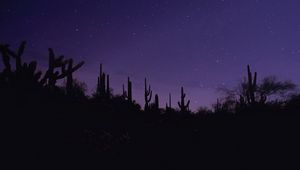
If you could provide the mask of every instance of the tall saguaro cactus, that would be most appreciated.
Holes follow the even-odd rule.
[[[254,77],[252,74],[250,69],[250,65],[247,65],[247,71],[248,79],[246,92],[247,102],[251,105],[255,104],[256,102],[255,93],[257,89],[257,72],[254,73]]]
[[[126,92],[125,87],[123,83],[122,86],[122,96],[125,101],[127,98],[127,90]]]
[[[144,110],[150,109],[149,108],[149,104],[151,100],[152,96],[152,92],[150,84],[147,88],[147,80],[145,77],[144,83],[145,81],[144,91],[144,95],[145,103]]]
[[[124,99],[130,102],[130,104],[133,100],[132,99],[132,82],[130,81],[130,77],[128,77],[127,84],[127,91],[125,91],[124,83],[122,87],[123,91],[123,95],[122,95]]]
[[[159,108],[159,99],[158,94],[155,94],[154,108],[154,109],[158,110]]]
[[[168,99],[168,103],[166,103],[166,110],[171,109],[172,108],[171,103],[171,93],[169,93]]]
[[[110,81],[109,77],[110,78],[108,74],[107,75],[103,72],[102,68],[102,64],[100,64],[100,71],[98,79],[97,88],[97,92],[96,92],[98,96],[102,97],[106,97],[109,98],[110,96]]]
[[[181,88],[181,100],[182,101],[178,102],[178,106],[179,106],[181,112],[185,112],[189,111],[189,107],[190,101],[189,99],[185,105],[185,101],[186,93],[185,95],[184,90],[182,86]]]
[[[128,90],[127,91],[128,95],[127,93],[128,99],[128,101],[132,102],[133,101],[132,98],[132,81],[131,83],[129,76],[128,79]]]

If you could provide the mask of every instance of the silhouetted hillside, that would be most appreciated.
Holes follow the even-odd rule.
[[[74,168],[85,169],[214,169],[295,169],[299,156],[299,142],[298,135],[300,128],[300,96],[295,94],[284,100],[271,100],[270,95],[282,94],[296,88],[292,82],[281,82],[274,79],[266,79],[261,82],[257,81],[257,73],[252,73],[249,65],[247,77],[241,85],[240,91],[216,103],[213,110],[201,109],[193,113],[189,108],[190,101],[181,86],[181,99],[172,99],[170,94],[166,108],[159,107],[159,94],[155,94],[153,101],[151,87],[145,78],[145,104],[143,108],[132,99],[132,83],[129,77],[121,95],[112,94],[109,74],[105,73],[101,64],[97,85],[97,89],[91,97],[86,95],[81,83],[73,78],[73,73],[80,70],[85,62],[75,62],[62,56],[58,56],[49,48],[49,61],[47,70],[43,73],[38,70],[37,62],[33,61],[28,63],[24,62],[22,57],[27,43],[23,42],[17,50],[13,50],[7,45],[0,45],[4,69],[0,72],[0,109],[2,121],[3,156],[10,169],[24,168],[28,167],[39,169],[70,169]],[[171,100],[177,100],[179,109],[171,107]],[[63,79],[67,80],[65,86],[58,86],[57,82]]]

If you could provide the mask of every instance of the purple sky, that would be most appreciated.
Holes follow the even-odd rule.
[[[133,97],[143,105],[143,81],[146,76],[152,85],[153,93],[159,94],[163,107],[170,91],[173,95],[173,106],[177,106],[181,86],[185,87],[187,98],[191,99],[191,107],[195,109],[200,106],[208,106],[216,101],[219,94],[215,89],[222,86],[234,87],[242,78],[245,74],[246,65],[251,64],[253,70],[257,71],[259,76],[275,75],[284,80],[291,80],[298,84],[300,83],[300,0],[294,0],[137,0],[74,0],[70,1],[56,0],[2,0],[0,8],[0,43],[8,43],[16,46],[21,40],[27,40],[26,59],[33,59],[38,60],[41,68],[47,67],[47,48],[52,47],[57,53],[73,58],[77,61],[83,60],[87,63],[77,72],[77,78],[87,83],[89,91],[95,91],[99,63],[103,63],[105,71],[111,75],[111,83],[115,93],[121,93],[122,84],[126,83],[127,75],[133,79]]]

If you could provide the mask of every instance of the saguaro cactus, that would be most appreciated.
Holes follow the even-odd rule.
[[[149,108],[149,104],[151,100],[152,96],[152,92],[150,84],[147,88],[147,79],[145,78],[144,82],[145,80],[144,95],[145,103],[144,110],[150,109]]]
[[[171,93],[169,93],[168,103],[166,103],[166,110],[171,109],[172,108],[171,103]]]
[[[125,101],[127,98],[127,92],[126,92],[124,84],[122,84],[122,96]]]
[[[132,102],[132,82],[130,81],[130,77],[128,77],[127,84],[127,91],[125,91],[124,83],[122,87],[123,91],[123,95],[122,95],[124,99],[130,102]]]
[[[41,81],[41,84],[45,84],[47,82],[48,87],[53,88],[55,85],[57,81],[57,80],[62,79],[66,77],[67,79],[66,88],[67,94],[70,94],[72,90],[73,84],[73,73],[79,69],[84,63],[83,61],[74,66],[73,65],[73,59],[65,60],[64,61],[64,56],[62,55],[56,58],[55,55],[54,51],[50,48],[49,49],[49,58],[48,69],[46,72],[46,73]],[[61,72],[57,71],[54,70],[57,68],[61,68]],[[67,70],[66,68],[67,65]]]
[[[128,79],[128,90],[127,91],[128,95],[127,93],[128,99],[129,103],[130,102],[134,101],[132,99],[132,81],[131,83],[129,76]]]
[[[159,98],[157,93],[155,96],[154,107],[154,109],[158,110],[159,108]]]
[[[185,95],[184,90],[182,86],[181,89],[181,100],[182,101],[178,102],[178,106],[179,106],[181,112],[185,112],[189,111],[189,107],[190,101],[189,99],[188,101],[185,105],[185,101],[186,93]]]
[[[11,56],[16,60],[16,70],[17,72],[21,71],[22,67],[22,64],[21,57],[23,54],[25,49],[26,43],[24,40],[20,45],[17,51],[18,52],[11,51],[8,47],[7,49],[7,53]]]
[[[57,58],[56,59],[55,54],[53,50],[53,49],[50,48],[48,49],[49,53],[48,69],[45,74],[41,81],[41,84],[43,84],[47,83],[47,86],[51,88],[53,88],[55,85],[57,81],[57,80],[62,79],[67,76],[62,72],[65,72],[65,68],[68,61],[66,60],[64,60],[64,56],[62,55]],[[57,68],[61,68],[61,73],[60,73],[57,71],[54,70]]]
[[[67,78],[67,82],[66,87],[67,94],[71,94],[72,93],[73,85],[73,73],[81,67],[84,63],[84,61],[81,62],[74,66],[73,65],[73,59],[69,59],[68,63],[68,67],[67,70],[63,70],[63,74],[65,74]]]
[[[257,75],[256,71],[254,74],[254,78],[251,72],[250,67],[251,66],[247,65],[248,79],[246,93],[247,100],[248,104],[252,105],[256,103],[255,93],[257,89]]]
[[[100,71],[98,79],[97,88],[97,92],[96,92],[98,96],[102,97],[106,97],[109,98],[110,96],[110,85],[109,81],[110,81],[108,73],[107,75],[103,72],[102,68],[102,64],[100,64]]]

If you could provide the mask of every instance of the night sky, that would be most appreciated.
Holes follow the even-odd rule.
[[[104,70],[111,75],[111,83],[115,93],[121,93],[122,86],[127,80],[127,76],[132,77],[134,98],[143,105],[143,81],[146,76],[152,85],[153,93],[159,94],[163,107],[170,91],[173,95],[173,106],[177,106],[181,86],[185,87],[187,98],[191,100],[191,107],[195,109],[200,106],[208,106],[215,101],[220,94],[216,89],[223,86],[230,87],[235,87],[245,74],[246,64],[251,64],[253,70],[257,71],[259,78],[270,75],[275,75],[284,80],[290,80],[300,85],[300,0],[294,0],[74,0],[70,1],[56,0],[1,0],[0,11],[0,43],[9,43],[15,47],[23,40],[28,41],[28,47],[25,53],[26,60],[38,60],[40,69],[47,68],[48,54],[47,50],[50,46],[59,54],[74,58],[78,62],[83,60],[87,63],[76,73],[76,77],[87,84],[90,93],[95,90],[99,64],[103,62]]]

